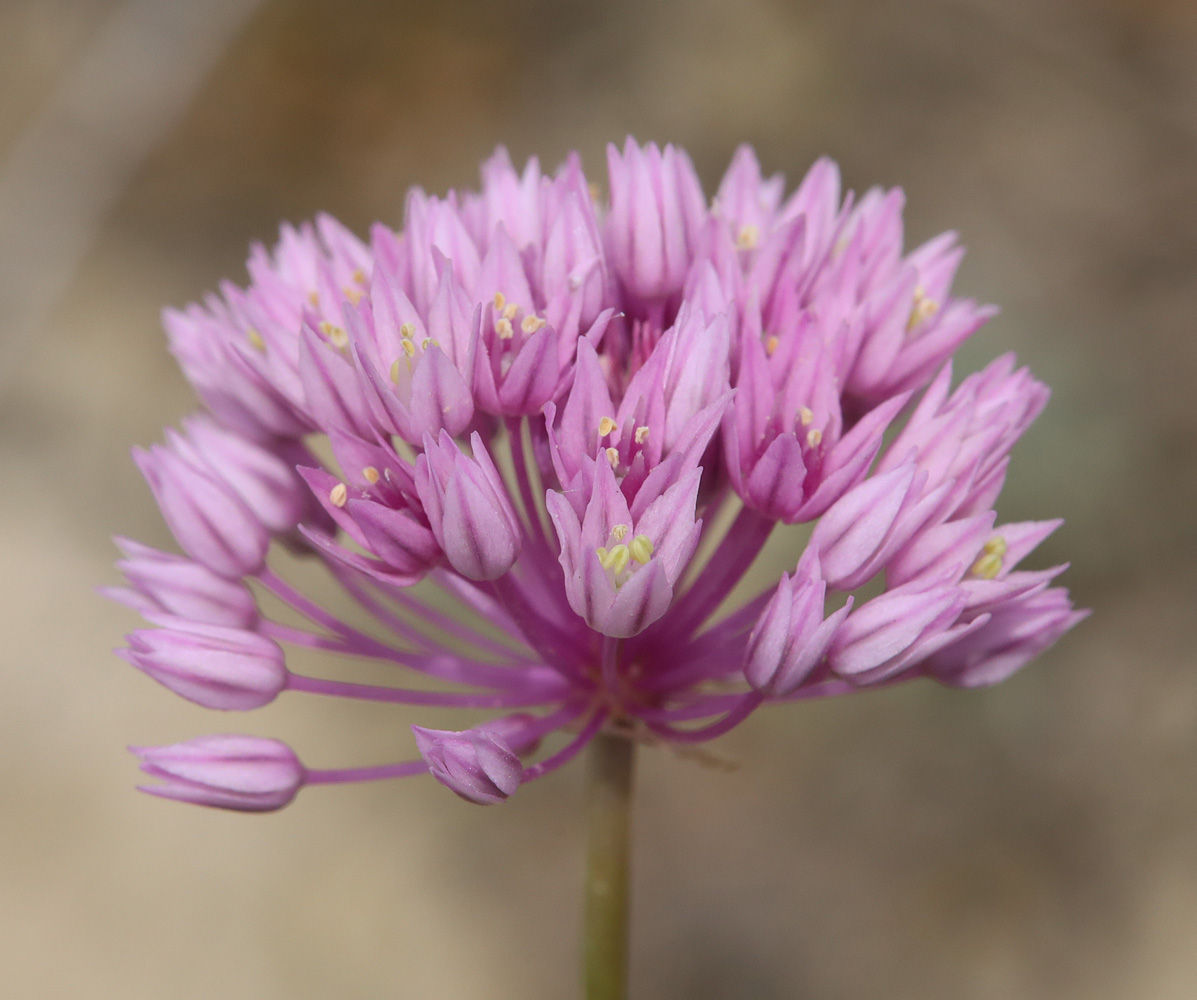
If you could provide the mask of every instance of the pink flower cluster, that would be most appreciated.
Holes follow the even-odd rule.
[[[435,197],[411,191],[402,232],[377,224],[364,244],[329,217],[283,231],[275,250],[252,249],[249,282],[165,317],[171,348],[206,409],[137,459],[184,556],[121,540],[128,587],[110,591],[155,626],[131,634],[124,658],[165,686],[205,707],[244,711],[291,692],[494,711],[494,720],[459,733],[414,727],[416,755],[400,763],[343,770],[310,769],[278,741],[231,734],[136,751],[157,795],[240,810],[278,809],[304,785],[429,773],[470,802],[494,803],[567,761],[604,728],[637,739],[689,743],[718,737],[765,703],[830,696],[925,676],[963,688],[1001,681],[1083,617],[1051,582],[1062,569],[1020,570],[1021,561],[1059,522],[997,524],[994,509],[1012,446],[1045,405],[1048,390],[1006,356],[952,388],[950,356],[993,312],[950,293],[962,252],[951,233],[904,254],[900,190],[843,195],[836,165],[821,159],[787,198],[781,177],[763,178],[752,150],[741,148],[709,204],[684,151],[631,142],[609,149],[606,200],[572,157],[551,176],[533,160],[519,173],[501,150],[483,166],[481,192]],[[304,676],[287,668],[285,644],[383,661],[424,678],[410,690]],[[302,593],[267,564],[274,542],[318,562],[374,627],[356,627]],[[779,524],[815,523],[792,572],[737,603],[729,600]],[[270,619],[257,603],[263,593],[291,608],[290,623]],[[547,757],[538,748],[556,730],[568,738]]]

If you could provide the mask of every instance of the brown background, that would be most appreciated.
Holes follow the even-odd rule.
[[[1197,572],[1197,269],[1197,18],[1184,0],[928,0],[624,2],[390,3],[273,0],[259,8],[131,179],[35,339],[10,351],[0,418],[0,992],[12,997],[175,998],[569,997],[573,994],[580,852],[578,767],[530,787],[501,809],[470,808],[427,780],[310,792],[278,816],[248,817],[174,806],[133,793],[136,771],[122,747],[239,728],[290,739],[312,763],[334,766],[392,759],[410,751],[406,713],[292,697],[248,718],[218,717],[177,700],[109,654],[135,619],[92,593],[115,578],[111,533],[169,544],[128,452],[193,405],[165,350],[156,315],[241,272],[247,242],[325,208],[361,231],[374,217],[398,223],[406,187],[473,184],[477,164],[498,142],[551,164],[575,146],[601,181],[604,142],[627,134],[685,144],[711,191],[737,142],[754,142],[766,167],[794,179],[822,152],[840,159],[849,185],[904,184],[912,240],[956,227],[971,250],[956,287],[1004,310],[963,354],[964,371],[1011,347],[1055,388],[1052,405],[1018,450],[1000,512],[1007,518],[1066,516],[1039,563],[1072,560],[1066,581],[1095,615],[1047,657],[1001,688],[966,695],[926,685],[762,713],[716,748],[742,766],[731,774],[658,752],[645,754],[639,790],[634,976],[639,998],[1187,998],[1197,995]],[[84,54],[115,2],[0,3],[0,162]]]

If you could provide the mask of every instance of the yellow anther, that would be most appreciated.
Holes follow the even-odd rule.
[[[506,318],[500,318],[495,325],[495,331],[497,336],[502,340],[509,340],[513,338],[514,332],[511,322]]]
[[[612,529],[611,533],[617,542],[622,542],[629,532],[631,528],[626,524],[618,524]]]
[[[413,338],[415,331],[415,325],[409,322],[401,324],[399,331],[400,335],[403,340],[410,340]]]
[[[496,312],[500,312],[504,308],[506,301],[505,295],[500,290],[494,293],[493,302],[493,306]]]
[[[619,454],[617,449],[613,447],[609,447],[605,450],[605,454],[609,462],[613,469],[618,468],[619,458]]]
[[[799,419],[802,426],[808,426],[813,422],[814,416],[813,411],[809,408],[803,405],[799,410]]]
[[[319,301],[319,295],[317,291],[314,290],[309,292],[307,298],[309,303],[313,306],[318,305]]]
[[[602,194],[601,188],[598,183],[594,182],[588,183],[588,190],[591,200],[597,203],[601,200]]]
[[[939,308],[939,303],[927,296],[924,288],[920,285],[914,289],[912,307],[906,328],[908,332],[912,331],[915,327],[935,314]]]
[[[339,349],[343,349],[347,347],[349,343],[348,335],[344,328],[323,320],[319,325],[319,330],[330,342],[335,347]]]
[[[345,483],[339,482],[330,490],[329,497],[330,502],[335,506],[339,508],[344,507],[348,498],[348,490]]]
[[[432,338],[424,338],[421,342],[421,350],[426,351],[436,343]]]
[[[379,470],[373,466],[367,466],[362,471],[363,478],[371,484],[375,484],[380,480],[381,476]]]
[[[993,553],[986,553],[976,560],[970,569],[970,573],[975,577],[987,580],[994,579],[1002,568],[1002,557]]]
[[[765,349],[767,356],[773,356],[779,345],[779,338],[775,335],[770,335],[765,342]]]
[[[600,437],[605,437],[613,432],[619,426],[613,417],[605,416],[600,419],[598,430]]]
[[[646,425],[642,425],[635,428],[634,439],[636,444],[644,445],[648,440],[650,428]]]
[[[353,281],[360,285],[366,285],[368,282],[367,276],[362,269],[358,268],[353,271],[351,277]]]
[[[1006,540],[1001,536],[994,536],[986,542],[983,548],[983,552],[987,554],[1002,557],[1006,554],[1008,548]]]
[[[514,319],[519,310],[519,305],[513,302],[509,302],[503,309],[502,312],[503,317],[509,321]]]
[[[402,348],[405,354],[410,358],[415,356],[416,352],[416,346],[409,338],[401,341]]]
[[[638,564],[643,565],[647,564],[654,551],[654,547],[650,538],[646,535],[641,534],[634,537],[629,546],[630,555]]]
[[[350,286],[343,286],[342,292],[351,305],[357,305],[362,298],[364,293],[361,289],[354,288]]]
[[[260,352],[265,353],[266,349],[266,344],[260,333],[256,328],[250,327],[246,332],[247,339],[252,347]]]
[[[547,324],[546,320],[531,314],[526,316],[521,323],[521,328],[525,334],[532,334]]]
[[[611,571],[617,576],[627,567],[631,557],[628,545],[620,543],[606,551],[604,555],[600,556],[600,562],[604,569]]]
[[[608,553],[608,548],[600,546],[596,548],[596,554],[600,560],[600,564],[603,564],[607,557]]]
[[[813,449],[817,447],[821,444],[823,437],[823,432],[817,428],[811,428],[806,435],[806,440],[809,447]]]
[[[396,359],[392,364],[390,371],[390,377],[393,383],[399,384],[401,377],[400,359]]]
[[[759,229],[756,225],[746,224],[739,231],[736,238],[736,245],[738,249],[744,250],[751,249],[757,245],[759,238]]]

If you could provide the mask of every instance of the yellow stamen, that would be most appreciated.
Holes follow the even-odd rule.
[[[772,356],[779,345],[779,338],[775,335],[770,335],[765,342],[765,349],[767,356]]]
[[[629,532],[631,528],[626,524],[618,524],[613,528],[611,533],[617,542],[622,542]]]
[[[921,323],[934,315],[939,310],[939,303],[927,296],[924,288],[920,285],[914,288],[912,308],[908,320],[906,330],[910,332]]]
[[[344,328],[323,320],[319,325],[319,330],[330,342],[335,347],[339,349],[343,349],[347,347],[349,343],[348,335]]]
[[[415,356],[416,352],[416,345],[410,340],[402,340],[401,343],[404,353],[410,358]]]
[[[600,564],[603,564],[607,557],[608,551],[606,547],[597,547],[595,551],[600,561]]]
[[[362,269],[358,268],[353,271],[351,277],[353,281],[360,285],[365,285],[369,283],[366,275]]]
[[[401,377],[400,359],[396,359],[392,364],[390,371],[390,377],[393,383],[399,384]]]
[[[309,292],[307,297],[309,303],[313,306],[318,305],[319,301],[319,296],[318,292],[313,290],[314,291]]]
[[[601,418],[599,425],[599,433],[600,437],[605,437],[613,432],[619,426],[611,416],[605,416]]]
[[[506,301],[504,294],[498,290],[493,297],[493,304],[495,311],[500,312],[502,311],[505,305]]]
[[[411,340],[415,332],[415,325],[409,322],[405,322],[400,327],[399,331],[400,335],[403,340]]]
[[[595,182],[588,183],[588,191],[591,198],[596,203],[600,201],[602,196],[602,191],[600,185]]]
[[[982,550],[987,554],[995,555],[1001,557],[1005,555],[1008,548],[1006,540],[1001,536],[994,536],[986,542]]]
[[[814,448],[818,447],[822,441],[823,433],[819,428],[813,428],[806,434],[806,440],[809,447]]]
[[[654,547],[650,538],[646,535],[641,534],[634,537],[629,546],[631,558],[641,565],[647,564],[654,551]]]
[[[376,484],[381,478],[379,470],[373,466],[367,466],[362,471],[363,478],[371,484]]]
[[[363,297],[363,291],[349,286],[341,288],[344,295],[351,305],[357,305]]]
[[[813,411],[809,408],[805,406],[802,406],[799,411],[799,419],[803,427],[804,426],[808,426],[813,422],[814,416]]]
[[[266,349],[266,344],[260,333],[256,328],[250,327],[246,332],[247,339],[252,347],[260,352],[265,353]]]
[[[648,441],[650,429],[647,425],[642,425],[635,428],[634,439],[635,443],[642,445]]]
[[[738,249],[743,250],[751,249],[756,246],[759,239],[759,228],[751,224],[745,224],[739,231],[736,238],[736,245]]]
[[[338,483],[330,490],[329,497],[330,503],[339,508],[344,507],[347,502],[348,496],[348,491],[345,483],[342,482]]]
[[[514,332],[511,322],[506,318],[500,318],[495,325],[495,331],[497,336],[502,340],[509,340],[513,338]]]
[[[622,543],[613,547],[600,557],[600,561],[603,568],[611,571],[617,576],[626,568],[630,559],[630,551],[627,545]]]
[[[995,578],[1002,568],[1002,557],[993,553],[986,553],[976,560],[970,569],[970,573],[975,577],[987,580],[991,580]]]
[[[427,350],[436,343],[432,338],[424,338],[421,343],[421,350],[427,351]]]
[[[605,451],[606,456],[613,469],[618,468],[619,458],[619,454],[617,449],[613,447],[608,447]]]
[[[517,303],[509,302],[502,311],[503,317],[509,321],[514,319],[520,309]]]
[[[532,334],[547,324],[546,320],[530,314],[523,319],[521,323],[521,328],[525,334]]]

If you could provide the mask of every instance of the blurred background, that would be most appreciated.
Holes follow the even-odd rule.
[[[403,711],[291,698],[245,719],[217,718],[172,696],[110,654],[137,619],[92,591],[115,580],[113,533],[171,546],[129,453],[194,406],[166,350],[157,315],[242,272],[248,243],[326,209],[362,233],[373,218],[399,224],[405,188],[468,185],[496,143],[552,166],[573,147],[602,181],[605,143],[628,134],[686,145],[711,192],[738,142],[754,143],[765,167],[796,181],[818,154],[837,157],[850,187],[903,184],[911,244],[953,227],[971,249],[955,288],[1004,310],[964,351],[960,372],[1011,348],[1054,388],[1054,402],[1018,449],[999,511],[1005,519],[1067,517],[1037,563],[1073,562],[1064,580],[1094,616],[1032,667],[995,690],[962,694],[927,684],[761,713],[714,748],[736,771],[646,751],[638,791],[633,981],[638,998],[1048,998],[1189,998],[1197,994],[1197,335],[1197,8],[1183,0],[865,0],[389,2],[353,0],[3,0],[0,7],[0,669],[0,982],[7,997],[176,998],[570,997],[574,995],[581,853],[579,767],[533,785],[499,810],[467,806],[428,780],[311,791],[279,815],[251,817],[173,806],[133,792],[137,769],[122,747],[238,728],[291,740],[307,760],[326,767],[395,759],[409,750]]]

